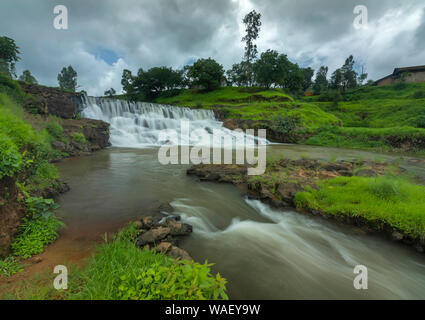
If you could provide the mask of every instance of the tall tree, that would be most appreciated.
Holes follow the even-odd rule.
[[[246,86],[248,81],[247,72],[247,65],[246,61],[242,61],[242,62],[235,64],[233,64],[231,69],[226,72],[227,76],[227,80],[232,84],[234,84],[238,86]]]
[[[123,71],[121,83],[126,94],[131,94],[133,90],[133,83],[134,79],[130,70],[126,69],[123,70]]]
[[[314,70],[312,68],[309,67],[301,69],[303,76],[302,84],[302,88],[304,92],[311,87],[313,83],[312,78],[314,74]]]
[[[279,67],[278,59],[279,55],[277,51],[272,50],[268,50],[262,53],[259,59],[253,64],[254,78],[256,83],[261,86],[269,89],[271,85],[278,83],[281,76],[281,73]]]
[[[0,72],[5,74],[10,77],[16,77],[15,66],[16,62],[20,60],[19,53],[20,55],[19,47],[16,45],[14,40],[5,36],[0,37]]]
[[[321,66],[317,72],[313,87],[314,94],[320,94],[327,90],[329,83],[327,77],[328,71],[328,67],[326,66]]]
[[[77,87],[77,73],[73,68],[72,66],[67,66],[69,67],[64,67],[58,75],[57,80],[58,78],[59,85],[61,89],[70,91],[75,92]]]
[[[344,93],[347,89],[351,89],[356,87],[357,85],[357,79],[358,75],[354,68],[355,61],[352,55],[350,55],[345,61],[345,62],[341,69],[342,77],[342,89]]]
[[[24,70],[22,74],[19,78],[20,81],[23,81],[27,83],[36,84],[38,83],[36,79],[31,73],[29,70]]]
[[[252,84],[253,75],[252,68],[252,63],[255,59],[258,53],[256,44],[253,42],[258,38],[261,24],[261,14],[253,10],[244,17],[243,22],[246,27],[245,32],[246,30],[246,35],[242,39],[243,42],[245,42],[245,60],[247,64],[247,69],[248,87]]]

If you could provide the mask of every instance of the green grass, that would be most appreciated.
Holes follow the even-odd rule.
[[[167,98],[158,98],[156,102],[158,103],[190,107],[195,108],[214,108],[224,112],[227,118],[237,118],[251,120],[270,120],[278,116],[296,116],[301,120],[300,125],[309,128],[325,125],[337,125],[341,122],[337,117],[324,111],[314,104],[294,101],[292,97],[285,93],[280,89],[272,89],[266,90],[259,88],[222,87],[216,90],[206,93],[196,90],[185,90],[180,94],[176,96]]]
[[[370,149],[374,149],[378,151],[405,151],[415,153],[423,153],[425,146],[425,129],[409,127],[377,128],[365,128],[329,127],[323,127],[315,130],[312,136],[303,143],[311,145],[335,147],[347,148]]]
[[[138,231],[134,224],[130,225],[119,232],[113,241],[106,242],[98,247],[97,251],[91,259],[70,291],[69,299],[79,299],[90,300],[94,299],[105,300],[126,300],[130,299],[141,300],[164,299],[227,299],[225,292],[225,280],[218,275],[214,276],[210,274],[209,264],[201,264],[187,261],[175,261],[164,255],[137,247],[132,241]]]
[[[344,216],[359,217],[364,219],[373,225],[380,226],[386,224],[406,235],[416,239],[425,240],[425,200],[425,187],[413,184],[405,180],[394,177],[383,176],[378,178],[346,177],[341,177],[330,180],[325,180],[318,183],[319,190],[310,189],[309,191],[298,193],[295,198],[295,202],[298,207],[320,210],[328,214],[338,216]]]

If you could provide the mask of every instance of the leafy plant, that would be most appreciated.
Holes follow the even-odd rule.
[[[56,121],[58,120],[51,118],[46,128],[49,134],[59,141],[61,141],[64,139],[63,130],[62,126]]]
[[[210,268],[211,264],[206,263],[202,265],[191,261],[178,261],[169,266],[162,266],[158,263],[153,265],[134,279],[125,275],[121,275],[121,283],[119,286],[119,298],[127,300],[207,300],[228,299],[225,290],[226,280],[218,274],[214,277],[210,274]]]
[[[7,257],[3,259],[0,259],[0,276],[11,276],[23,270],[23,267],[17,259],[13,257]]]
[[[71,134],[71,138],[76,141],[80,143],[87,143],[87,141],[84,135],[85,134],[83,134],[79,132],[75,132]]]
[[[57,232],[60,228],[65,226],[57,217],[52,214],[46,214],[44,215],[39,215],[32,219],[25,218],[24,220],[18,228],[18,234],[11,246],[13,251],[14,255],[23,257],[24,258],[28,258],[36,254],[41,253],[46,246],[54,241],[59,237]]]

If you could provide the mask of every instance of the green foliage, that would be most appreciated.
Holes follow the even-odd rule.
[[[15,66],[16,62],[20,60],[19,53],[20,55],[19,47],[16,45],[14,40],[3,35],[0,39],[0,72],[10,77],[15,75]]]
[[[57,170],[53,165],[49,164],[49,160],[53,157],[54,153],[49,141],[49,135],[45,132],[36,133],[30,125],[23,120],[23,110],[8,98],[7,96],[0,94],[0,171],[2,176],[16,176],[18,183],[32,178],[40,173],[46,184],[53,183],[57,176]]]
[[[164,92],[168,92],[168,94],[177,93],[175,90],[183,85],[183,71],[177,70],[173,70],[172,68],[164,67],[155,67],[145,71],[139,68],[137,76],[133,76],[130,70],[124,70],[123,73],[121,82],[124,90],[129,98],[133,100],[151,100],[159,96]],[[108,95],[107,91],[104,95]]]
[[[112,97],[116,94],[116,92],[114,88],[110,88],[110,89],[105,91],[104,94],[105,96]]]
[[[327,91],[329,83],[328,82],[327,78],[328,70],[329,70],[327,66],[321,66],[316,74],[316,76],[313,87],[314,93],[314,94],[318,95]]]
[[[349,177],[341,177],[329,180],[320,181],[318,184],[318,190],[311,189],[305,192],[298,193],[295,198],[295,202],[297,206],[316,210],[320,210],[330,215],[343,216],[360,217],[379,227],[387,224],[405,234],[414,238],[425,239],[425,203],[421,200],[425,198],[425,187],[413,184],[399,178],[386,176],[375,178]]]
[[[75,132],[71,134],[71,138],[76,141],[80,143],[87,143],[87,141],[83,133],[79,132]]]
[[[301,122],[299,117],[295,115],[288,115],[286,116],[279,116],[272,118],[271,123],[271,128],[276,132],[279,134],[284,135],[291,137],[290,136],[294,135],[295,131],[300,123]]]
[[[262,24],[261,21],[261,14],[256,12],[257,11],[253,10],[244,16],[243,21],[244,25],[245,23],[245,27],[246,35],[242,39],[243,42],[245,42],[245,53],[244,55],[247,68],[247,81],[248,79],[247,85],[250,86],[252,85],[253,76],[252,73],[252,63],[257,56],[258,51],[255,42],[259,35],[260,28]]]
[[[46,129],[51,136],[57,140],[62,141],[64,140],[63,127],[59,124],[57,119],[55,117],[51,117],[47,125]]]
[[[210,91],[219,87],[221,83],[224,79],[224,72],[223,67],[219,64],[212,58],[206,59],[199,59],[191,66],[186,66],[187,72],[187,76],[189,80],[191,86],[202,86],[205,90]]]
[[[53,200],[49,199],[37,198],[30,197],[26,199],[27,215],[18,227],[18,234],[11,246],[13,251],[14,255],[28,258],[33,255],[41,253],[47,245],[55,241],[58,237],[57,231],[65,225],[51,212],[58,207]]]
[[[420,99],[425,98],[425,92],[423,91],[415,91],[412,96],[413,99]]]
[[[65,67],[62,69],[57,78],[59,83],[60,89],[68,91],[75,92],[77,87],[77,73],[73,68],[72,66],[68,66],[67,68]]]
[[[306,144],[334,147],[370,149],[377,149],[383,151],[391,151],[395,149],[412,152],[419,152],[425,148],[425,130],[417,128],[407,127],[377,128],[360,128],[338,127],[332,127],[326,126],[314,130],[310,135],[312,136],[305,141]]]
[[[19,152],[17,147],[8,136],[1,132],[0,133],[0,181],[3,177],[7,176],[11,177],[17,173],[21,168],[23,163],[21,154]]]
[[[145,271],[141,272],[135,279],[123,275],[120,277],[121,283],[119,286],[119,298],[126,300],[209,300],[228,299],[225,290],[226,281],[218,274],[213,278],[210,272],[210,268],[211,264],[206,263],[202,265],[191,261],[177,261],[168,266],[162,266],[158,262],[151,266]]]
[[[113,241],[104,243],[98,247],[96,252],[81,275],[79,285],[73,288],[70,298],[77,299],[115,300],[120,299],[140,299],[179,298],[183,299],[207,297],[226,298],[224,291],[225,280],[218,276],[214,277],[210,275],[209,264],[201,265],[191,262],[176,262],[167,256],[139,248],[132,241],[139,232],[135,224],[131,224],[119,232]]]
[[[13,257],[7,257],[3,259],[0,259],[0,277],[5,276],[9,277],[19,272],[23,271],[23,267],[17,259]]]
[[[32,84],[36,84],[38,83],[36,79],[31,73],[29,70],[24,70],[22,74],[19,78],[20,81],[24,81],[24,82]]]

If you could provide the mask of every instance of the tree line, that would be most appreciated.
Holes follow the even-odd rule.
[[[261,14],[253,10],[244,17],[245,36],[241,39],[245,44],[244,58],[241,62],[233,64],[229,70],[224,70],[223,66],[211,58],[200,58],[191,65],[186,65],[180,70],[165,66],[152,68],[145,70],[141,68],[133,75],[131,71],[127,69],[123,70],[121,82],[125,94],[129,99],[144,100],[152,100],[161,95],[173,95],[185,88],[196,88],[208,91],[214,90],[221,86],[260,87],[267,89],[272,88],[281,88],[294,95],[302,95],[309,89],[315,94],[321,94],[333,90],[344,92],[362,85],[367,78],[367,74],[362,70],[359,74],[355,69],[355,62],[353,56],[348,57],[342,67],[337,69],[328,77],[329,70],[327,66],[321,66],[317,72],[310,67],[304,68],[290,61],[287,55],[270,49],[262,52],[258,58],[258,51],[255,42],[258,38],[261,27]],[[16,79],[15,65],[20,59],[20,51],[14,40],[7,37],[0,37],[0,72]],[[63,68],[57,77],[59,87],[64,90],[75,92],[78,87],[77,82],[77,73],[71,65]],[[38,83],[29,70],[25,70],[17,79],[30,83]],[[113,96],[117,93],[113,87],[104,92],[105,96]]]

